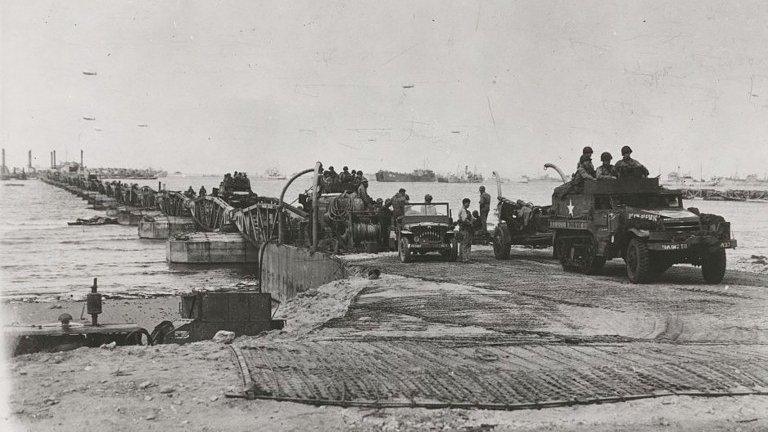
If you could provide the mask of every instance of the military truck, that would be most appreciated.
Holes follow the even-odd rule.
[[[731,238],[730,223],[719,216],[699,213],[696,208],[683,209],[681,191],[666,189],[660,186],[657,178],[638,178],[623,180],[607,179],[572,181],[556,188],[553,194],[549,225],[553,232],[554,255],[558,258],[565,270],[591,274],[599,271],[607,260],[622,257],[625,261],[629,280],[634,283],[649,282],[675,264],[686,263],[701,267],[704,280],[708,283],[716,284],[721,282],[725,274],[726,258],[725,249],[736,247],[737,241]]]
[[[429,252],[439,252],[446,261],[456,261],[458,254],[458,245],[454,230],[454,225],[448,203],[409,203],[404,206],[404,215],[398,219],[396,231],[398,239],[398,253],[401,263],[411,262],[416,254],[423,255]]]

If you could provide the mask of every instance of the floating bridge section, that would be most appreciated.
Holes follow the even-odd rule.
[[[346,271],[342,262],[329,254],[316,251],[318,238],[312,238],[312,226],[317,223],[318,215],[285,203],[282,199],[258,197],[252,205],[237,209],[219,197],[209,196],[190,198],[177,191],[156,191],[149,187],[132,187],[126,184],[117,184],[89,178],[81,173],[47,172],[40,177],[44,182],[67,190],[86,199],[97,209],[106,209],[122,223],[138,226],[140,238],[168,239],[168,254],[170,262],[199,263],[258,263],[263,291],[272,293],[274,298],[284,302],[298,293],[345,276]],[[300,175],[319,172],[317,166],[313,169],[304,170],[290,180],[283,191]],[[204,233],[194,234],[192,226]]]

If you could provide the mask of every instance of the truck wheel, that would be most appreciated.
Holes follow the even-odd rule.
[[[702,261],[702,274],[706,282],[710,284],[719,284],[724,277],[726,268],[726,256],[725,249],[719,249],[719,250],[704,257]]]
[[[406,237],[402,236],[399,243],[398,248],[398,253],[401,263],[408,263],[412,261],[412,256],[410,251],[408,248],[409,242]]]
[[[582,260],[582,272],[589,275],[598,273],[602,269],[605,264],[606,260],[604,256],[597,256],[597,246],[593,238],[586,239],[587,243]]]
[[[499,260],[505,260],[509,258],[510,254],[511,244],[501,244],[504,242],[499,238],[497,237],[493,239],[493,249],[495,258]]]
[[[557,237],[553,247],[556,252],[556,256],[561,264],[564,271],[571,271],[572,267],[570,257],[570,242]]]
[[[649,281],[651,276],[650,256],[647,246],[644,242],[636,238],[634,238],[629,242],[626,253],[627,273],[629,280],[633,283],[644,283]]]

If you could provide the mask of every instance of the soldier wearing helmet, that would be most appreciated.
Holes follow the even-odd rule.
[[[435,206],[431,204],[433,200],[433,198],[430,194],[426,194],[424,197],[424,202],[428,205],[425,205],[424,211],[425,215],[436,215],[437,211]]]
[[[611,164],[612,156],[609,152],[602,152],[601,157],[602,165],[596,169],[596,175],[597,179],[615,179],[617,178],[614,166]]]
[[[591,154],[584,153],[581,157],[577,168],[577,172],[572,176],[572,181],[578,181],[586,179],[595,180],[596,173],[593,165],[591,159]]]
[[[485,186],[480,186],[479,189],[480,196],[479,201],[479,212],[480,218],[482,225],[482,229],[483,233],[487,233],[487,219],[490,211],[491,203],[491,198],[490,194],[486,193],[486,189]]]
[[[619,179],[646,178],[649,174],[648,169],[639,162],[631,158],[632,149],[628,146],[623,146],[621,150],[622,155],[622,159],[615,164],[614,168]]]
[[[589,146],[585,146],[582,151],[582,155],[577,166],[577,172],[581,166],[582,167],[585,159],[589,159],[591,168],[587,168],[587,174],[592,177],[595,177],[595,172],[594,168],[591,163],[591,159],[593,154],[593,149]]]

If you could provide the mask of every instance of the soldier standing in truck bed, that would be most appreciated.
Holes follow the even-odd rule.
[[[623,146],[621,150],[622,159],[616,163],[614,167],[619,179],[621,180],[635,178],[645,178],[649,175],[649,171],[639,162],[631,158],[632,149],[628,146]]]

